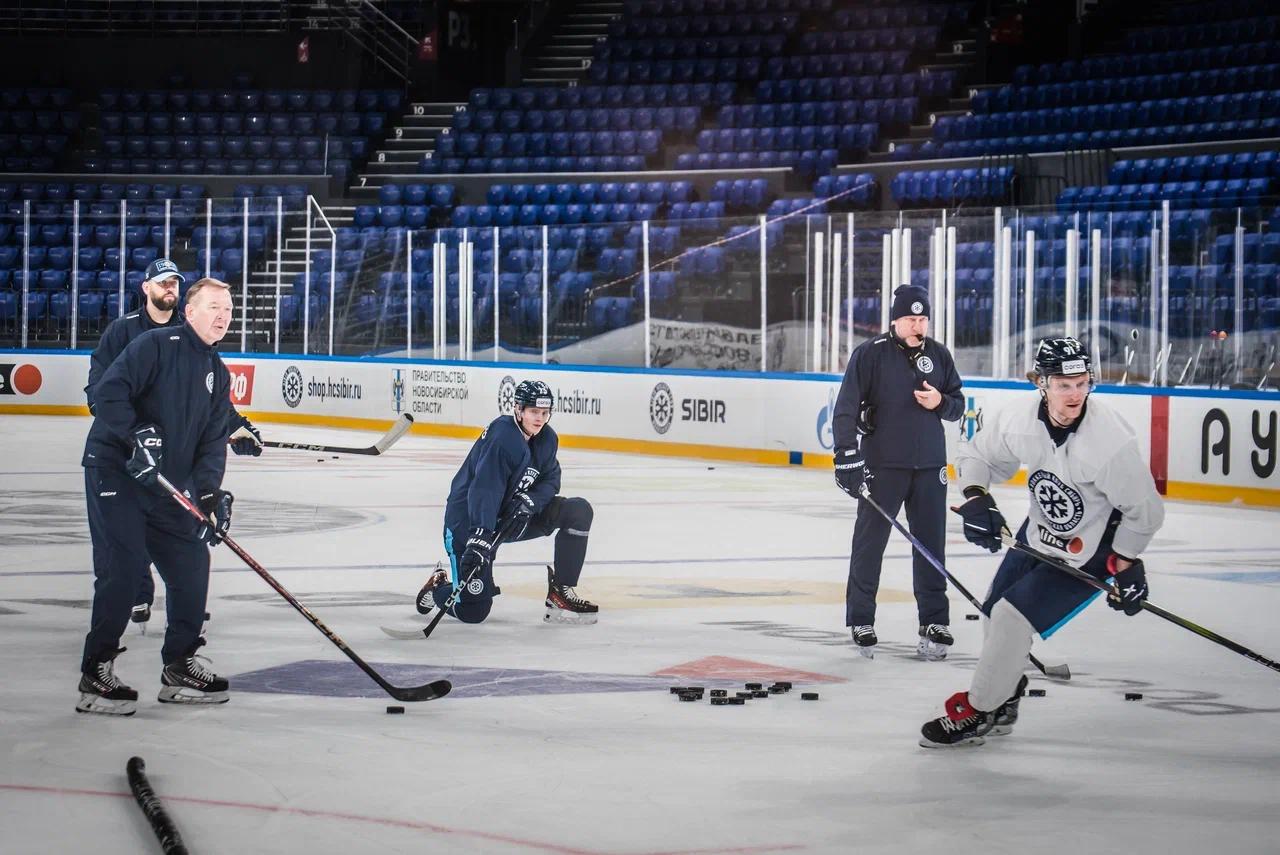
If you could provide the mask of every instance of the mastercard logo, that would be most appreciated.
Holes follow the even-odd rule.
[[[43,380],[42,374],[35,364],[0,364],[0,395],[33,395],[41,388]]]

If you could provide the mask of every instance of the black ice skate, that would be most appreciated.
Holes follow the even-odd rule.
[[[419,614],[427,615],[433,611],[436,605],[433,592],[437,588],[450,584],[449,572],[444,567],[442,561],[437,563],[427,583],[421,588],[416,601],[416,608]]]
[[[197,657],[194,651],[190,654],[165,666],[162,672],[162,686],[157,699],[162,703],[199,704],[221,704],[229,701],[229,682],[206,669],[201,663],[209,661],[202,657]],[[202,638],[197,647],[204,643]]]
[[[919,640],[917,650],[917,655],[928,661],[940,661],[945,659],[948,652],[947,648],[954,643],[954,639],[946,625],[933,624],[919,626]]]
[[[151,605],[147,603],[140,603],[132,608],[129,620],[133,623],[138,624],[142,635],[146,635],[147,625],[151,616]]]
[[[952,748],[977,746],[985,743],[984,735],[990,731],[994,718],[993,713],[976,710],[970,705],[967,692],[960,692],[952,696],[945,704],[947,714],[923,724],[919,744],[926,748]]]
[[[869,659],[873,659],[875,654],[875,647],[879,643],[873,625],[858,625],[852,627],[851,631],[853,641],[857,647],[860,654]]]
[[[990,731],[990,735],[1006,735],[1012,732],[1013,726],[1017,722],[1020,702],[1025,693],[1028,683],[1028,679],[1024,674],[1020,679],[1014,694],[993,712],[994,723]]]
[[[81,677],[79,685],[80,698],[76,705],[76,712],[126,716],[132,716],[136,710],[137,692],[120,681],[113,673],[114,659],[126,649],[122,648],[91,660]]]
[[[545,602],[544,622],[578,624],[596,624],[598,617],[598,606],[577,596],[573,587],[556,584],[553,567],[547,566],[548,590]]]

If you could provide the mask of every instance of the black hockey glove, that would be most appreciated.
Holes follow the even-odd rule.
[[[227,440],[233,452],[237,455],[261,456],[262,452],[262,441],[260,431],[247,419],[243,419],[243,424],[234,431]]]
[[[125,464],[128,474],[137,482],[150,489],[157,489],[157,478],[163,458],[164,436],[156,425],[144,425],[133,432],[133,452],[131,458]]]
[[[200,528],[199,538],[213,547],[220,543],[230,528],[234,496],[229,492],[219,489],[202,494],[197,505],[209,521]]]
[[[856,499],[860,496],[862,486],[867,477],[865,461],[859,449],[837,449],[834,455],[834,472],[835,480],[840,489]]]
[[[1132,562],[1127,568],[1117,571],[1117,560],[1121,557],[1114,553],[1108,557],[1107,570],[1112,575],[1116,593],[1107,596],[1107,602],[1110,607],[1131,616],[1138,614],[1142,610],[1142,604],[1148,596],[1148,589],[1143,562],[1139,559]]]
[[[507,503],[502,514],[498,529],[505,531],[505,541],[517,541],[524,533],[534,513],[534,503],[531,497],[523,491],[515,493]]]
[[[466,579],[476,567],[479,573],[492,562],[494,533],[487,529],[477,527],[472,530],[466,542],[460,565],[461,578]]]
[[[1010,533],[1006,522],[995,501],[987,491],[979,487],[971,487],[964,490],[968,500],[953,510],[963,517],[963,530],[968,541],[993,553],[998,552],[1002,545],[1001,537]]]

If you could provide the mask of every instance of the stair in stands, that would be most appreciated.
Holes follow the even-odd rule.
[[[419,166],[424,157],[434,152],[436,141],[442,133],[447,133],[452,123],[454,113],[466,104],[457,102],[417,102],[409,105],[409,110],[392,129],[382,147],[372,154],[359,180],[360,187],[379,187],[382,182],[381,176],[419,173]]]

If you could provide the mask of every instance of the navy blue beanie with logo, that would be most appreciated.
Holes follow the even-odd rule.
[[[930,308],[928,292],[923,287],[912,285],[904,285],[895,290],[891,311],[891,321],[906,316],[930,316]]]

